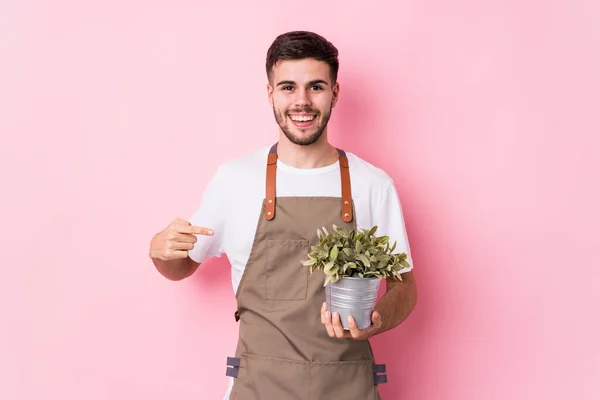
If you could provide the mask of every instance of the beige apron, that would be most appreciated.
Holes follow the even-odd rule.
[[[348,163],[345,153],[339,149],[342,190],[342,197],[275,197],[275,184],[277,157],[277,143],[270,150],[267,163],[266,192],[251,252],[236,295],[237,303],[236,320],[240,320],[239,339],[235,357],[228,358],[227,375],[235,378],[230,400],[379,400],[377,384],[386,382],[384,365],[375,365],[369,341],[330,338],[320,320],[320,309],[325,298],[324,275],[322,271],[309,272],[309,268],[302,265],[301,260],[306,259],[311,245],[318,244],[317,229],[324,226],[331,232],[332,224],[355,230]]]

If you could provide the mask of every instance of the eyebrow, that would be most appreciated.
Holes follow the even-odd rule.
[[[322,84],[327,85],[329,84],[325,81],[321,79],[317,79],[317,80],[310,81],[307,86],[311,86],[317,84]],[[295,81],[285,80],[280,82],[275,86],[288,85],[296,85]]]

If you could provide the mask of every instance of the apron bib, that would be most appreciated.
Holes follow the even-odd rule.
[[[374,365],[373,355],[369,342],[346,339],[330,338],[320,320],[320,309],[325,298],[324,273],[319,269],[310,274],[309,268],[302,265],[300,261],[306,259],[311,246],[318,244],[317,229],[324,226],[331,231],[332,224],[349,229],[356,229],[352,202],[348,162],[345,152],[339,150],[342,190],[342,197],[275,197],[275,184],[277,157],[277,143],[271,149],[267,160],[266,190],[251,252],[236,295],[237,303],[236,319],[240,322],[238,343],[235,357],[228,358],[227,375],[235,378],[230,400],[380,400],[376,385],[387,381],[386,375],[376,375],[385,371],[385,365]]]

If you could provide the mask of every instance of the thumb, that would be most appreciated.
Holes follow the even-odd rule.
[[[382,323],[382,318],[380,314],[376,311],[374,311],[372,315],[372,320],[374,327],[378,328],[381,327]]]

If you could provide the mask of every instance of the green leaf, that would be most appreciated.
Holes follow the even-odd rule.
[[[334,262],[332,261],[331,261],[324,265],[324,272],[326,273],[330,273],[335,266]]]
[[[336,225],[333,225],[333,228],[337,235],[341,237],[341,238],[345,238],[348,237],[349,234],[347,230],[341,227],[337,227]]]
[[[363,249],[363,246],[361,242],[359,241],[357,241],[355,246],[355,250],[357,254],[362,253]]]
[[[345,263],[342,267],[341,273],[344,274],[345,274],[348,268],[349,264],[350,263]]]
[[[366,267],[370,267],[370,262],[368,258],[364,255],[362,254],[360,254],[355,257],[362,262]]]
[[[331,250],[329,256],[331,261],[335,262],[336,261],[338,257],[338,253],[339,251],[337,246],[334,246]]]
[[[310,266],[316,264],[317,260],[313,259],[309,259],[309,260],[302,261],[302,264],[305,266]]]

